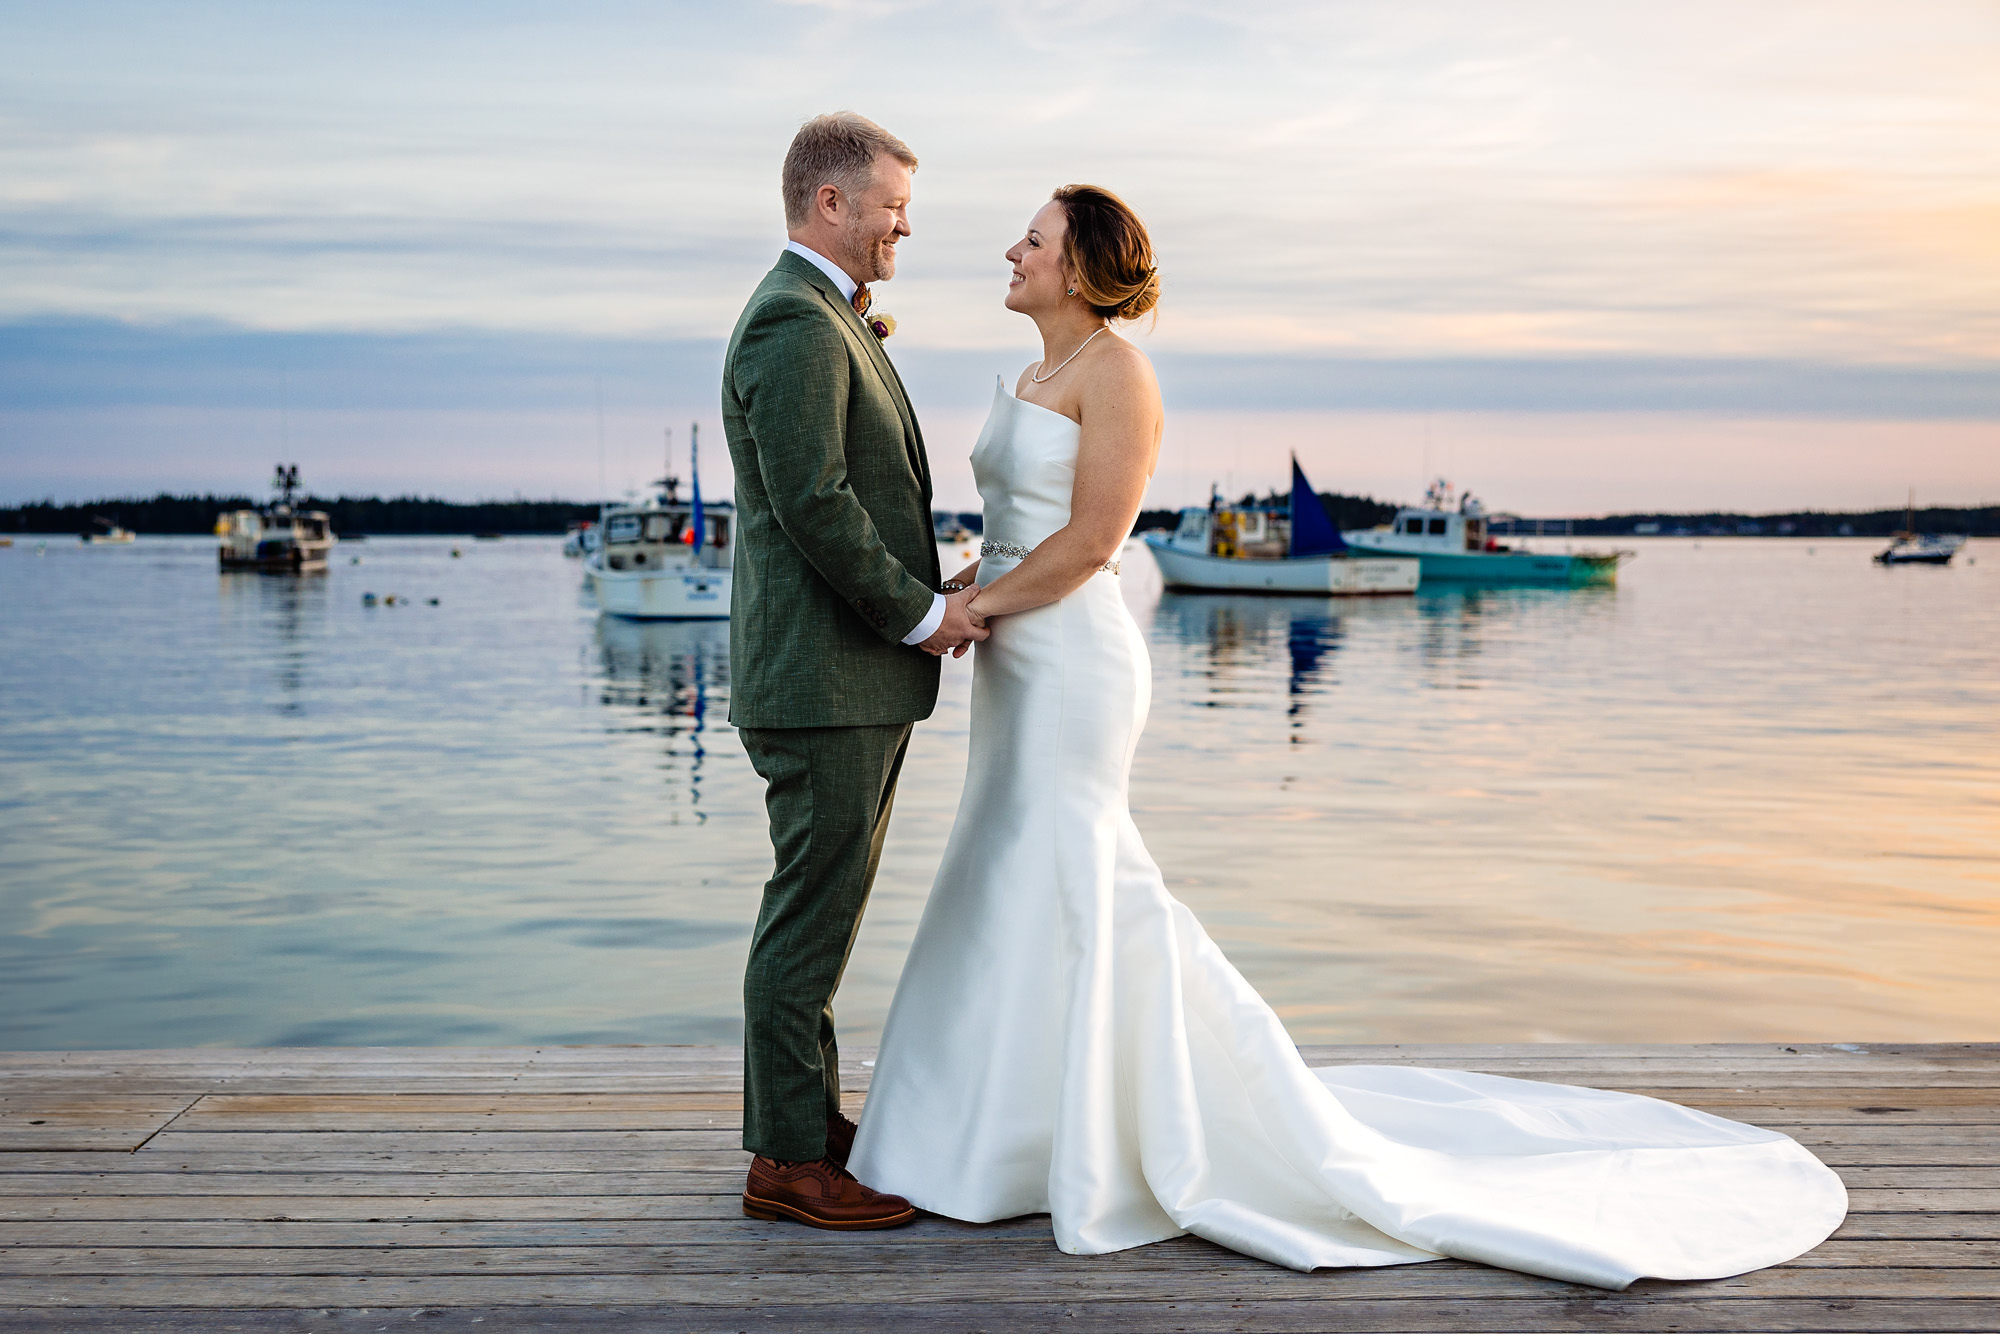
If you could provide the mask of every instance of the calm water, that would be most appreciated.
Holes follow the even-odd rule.
[[[1127,585],[1154,652],[1155,706],[1133,784],[1134,811],[1171,883],[1303,1040],[1992,1039],[2000,989],[2000,545],[1974,543],[1949,570],[1873,568],[1870,543],[1647,541],[1617,590],[1447,592],[1362,604],[1157,594],[1140,559]],[[728,724],[727,626],[601,622],[552,541],[381,540],[343,547],[326,579],[217,576],[209,541],[144,540],[125,550],[16,542],[0,567],[0,1047],[229,1044],[730,1041],[737,1037],[739,968],[769,855],[757,782]],[[956,806],[966,734],[970,661],[949,665],[939,713],[917,732],[878,889],[839,1006],[854,1038],[873,1039]],[[414,600],[364,609],[363,590]]]

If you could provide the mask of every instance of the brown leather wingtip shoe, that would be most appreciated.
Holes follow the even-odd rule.
[[[768,1221],[787,1219],[827,1230],[864,1230],[894,1228],[911,1222],[918,1211],[903,1197],[877,1192],[861,1184],[845,1168],[827,1158],[809,1162],[784,1162],[757,1155],[752,1162],[742,1200],[745,1216]]]
[[[847,1166],[859,1127],[841,1113],[834,1113],[828,1118],[827,1127],[825,1156],[843,1167]]]

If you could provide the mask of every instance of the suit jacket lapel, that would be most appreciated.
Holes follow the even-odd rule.
[[[834,310],[866,347],[879,379],[894,401],[905,430],[906,449],[927,497],[931,494],[931,483],[926,454],[913,410],[899,376],[878,339],[826,274],[813,264],[787,250],[780,257],[780,264],[815,286]]]
[[[920,428],[900,377],[882,345],[882,340],[876,338],[863,321],[866,340],[872,347],[879,367],[887,370],[891,387],[899,405],[911,446],[913,464],[917,469],[926,499],[931,496],[931,481],[926,454]]]

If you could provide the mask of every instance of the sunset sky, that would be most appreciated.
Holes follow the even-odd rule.
[[[525,5],[95,4],[0,4],[0,499],[259,486],[276,458],[295,459],[318,491],[595,495],[601,468],[613,491],[657,471],[662,429],[703,423],[705,480],[728,489],[715,392],[722,338],[783,240],[776,171],[792,129],[812,112],[852,106],[906,137],[922,160],[898,279],[882,289],[948,504],[976,504],[963,459],[994,384],[1038,355],[1029,324],[1001,309],[1005,248],[1054,184],[1089,179],[1123,193],[1153,226],[1168,294],[1156,329],[1138,335],[1159,365],[1171,420],[1153,505],[1281,483],[1294,449],[1323,488],[1411,498],[1440,470],[1502,508],[1545,514],[1648,508],[1888,507],[1914,484],[1922,501],[2000,502],[2000,13],[1994,4],[1176,3]]]

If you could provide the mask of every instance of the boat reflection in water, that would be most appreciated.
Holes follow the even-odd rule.
[[[1178,689],[1161,680],[1158,685],[1196,707],[1269,709],[1277,675],[1283,672],[1287,714],[1296,727],[1304,724],[1310,699],[1337,686],[1340,655],[1354,635],[1380,635],[1388,623],[1408,624],[1414,617],[1413,600],[1366,600],[1340,604],[1339,611],[1321,596],[1262,596],[1169,593],[1162,597],[1152,617],[1151,638],[1156,656],[1177,656]],[[1156,678],[1163,675],[1167,662],[1156,663]]]
[[[670,787],[678,793],[684,776],[686,804],[669,810],[668,823],[680,823],[684,815],[698,824],[707,818],[701,807],[703,772],[710,732],[726,725],[729,697],[729,626],[727,621],[643,621],[601,616],[594,629],[602,676],[594,683],[601,704],[633,719],[620,731],[651,731],[664,739],[668,775]]]
[[[1286,714],[1300,745],[1313,699],[1341,686],[1344,670],[1368,677],[1368,688],[1477,689],[1486,682],[1481,659],[1491,642],[1525,634],[1559,639],[1592,632],[1589,624],[1613,613],[1617,595],[1615,585],[1572,587],[1490,587],[1447,584],[1407,600],[1356,600],[1335,604],[1317,596],[1281,597],[1167,592],[1150,614],[1158,696],[1201,708],[1269,710],[1282,672]]]
[[[323,651],[329,603],[326,584],[319,580],[266,579],[253,568],[225,569],[218,581],[218,607],[221,617],[235,623],[226,636],[235,643],[255,645],[278,688],[273,707],[280,716],[304,715],[312,667]]]

